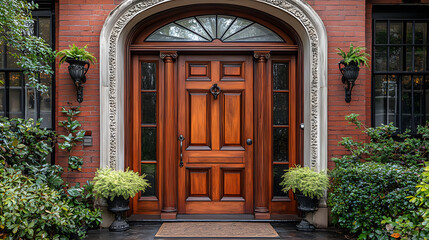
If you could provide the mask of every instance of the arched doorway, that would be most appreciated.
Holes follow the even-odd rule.
[[[295,164],[302,164],[302,139],[298,123],[302,122],[302,87],[298,71],[299,53],[298,39],[288,25],[258,11],[242,8],[240,12],[225,5],[204,5],[186,9],[176,8],[154,16],[136,25],[129,44],[130,75],[127,87],[127,117],[126,158],[131,160],[127,163],[136,171],[147,174],[153,186],[150,191],[141,194],[133,200],[133,214],[160,214],[165,218],[174,217],[178,214],[254,214],[258,218],[268,218],[273,214],[296,214],[296,207],[291,192],[285,194],[279,188],[282,171]]]

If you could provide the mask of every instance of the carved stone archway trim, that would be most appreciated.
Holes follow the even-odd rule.
[[[100,127],[101,131],[100,138],[101,150],[100,167],[111,167],[117,169],[124,169],[124,155],[125,143],[124,114],[125,102],[124,98],[125,40],[132,28],[143,19],[164,10],[176,7],[204,3],[213,3],[208,0],[125,0],[112,11],[104,23],[100,38]],[[315,11],[306,3],[302,0],[218,0],[216,3],[250,7],[274,16],[288,23],[298,34],[302,41],[304,67],[303,71],[304,87],[304,164],[319,169],[327,169],[327,33],[322,21]]]

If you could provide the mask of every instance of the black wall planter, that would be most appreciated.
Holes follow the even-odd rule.
[[[69,73],[77,89],[77,100],[80,104],[83,100],[83,85],[86,81],[86,76],[85,76],[90,66],[89,62],[85,61],[82,61],[74,59],[69,58],[65,61],[70,64],[68,68],[69,72]]]
[[[354,62],[347,64],[346,64],[343,60],[339,62],[339,69],[343,76],[342,77],[342,83],[344,84],[345,92],[345,100],[348,104],[351,100],[351,93],[353,88],[355,84],[355,82],[359,74],[359,69],[360,71],[359,65]]]
[[[317,210],[318,200],[319,199],[314,199],[306,196],[304,195],[300,192],[296,192],[294,195],[298,203],[298,210],[302,211],[303,213],[303,217],[301,221],[296,227],[297,230],[300,231],[310,232],[315,230],[315,227],[306,220],[305,218],[308,213],[313,212]]]
[[[130,227],[128,223],[124,220],[122,218],[122,214],[128,210],[130,209],[129,206],[129,199],[125,199],[122,197],[115,197],[112,202],[110,199],[107,199],[108,206],[110,211],[114,213],[116,217],[115,216],[115,221],[113,222],[109,228],[109,231],[118,232],[125,231],[129,229]]]

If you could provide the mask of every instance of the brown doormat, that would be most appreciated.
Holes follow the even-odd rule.
[[[247,238],[245,239],[254,238],[279,238],[279,236],[272,226],[268,223],[239,222],[177,222],[173,223],[163,223],[155,236],[157,238]]]

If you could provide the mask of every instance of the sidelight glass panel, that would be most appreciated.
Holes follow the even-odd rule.
[[[141,86],[142,90],[156,90],[156,84],[157,72],[156,63],[152,62],[142,62],[141,67]]]
[[[400,44],[402,43],[403,35],[403,23],[401,22],[390,21],[390,44]]]
[[[156,160],[156,127],[144,127],[142,128],[141,129],[141,160]]]
[[[288,63],[274,63],[273,66],[273,89],[276,90],[288,90],[289,88],[289,74]]]
[[[288,119],[289,115],[289,93],[282,93],[277,92],[273,93],[273,124],[276,125],[288,125],[289,123]]]
[[[278,196],[283,197],[287,197],[288,195],[288,194],[283,192],[281,187],[280,184],[282,180],[282,176],[289,167],[288,168],[288,164],[274,164],[273,167],[273,195],[274,197]]]
[[[146,188],[145,192],[142,193],[141,196],[148,197],[152,196],[156,196],[156,187],[157,189],[156,182],[156,164],[154,163],[142,163],[141,166],[141,174],[146,174],[145,180],[146,178],[150,184],[150,187]]]
[[[144,124],[156,124],[156,93],[150,92],[144,92],[142,93],[141,94],[141,112],[142,116],[141,123]]]
[[[273,161],[276,162],[288,162],[289,146],[289,137],[288,128],[273,128]]]
[[[378,44],[387,44],[387,21],[377,21],[375,25],[376,30],[375,37],[375,43]]]

